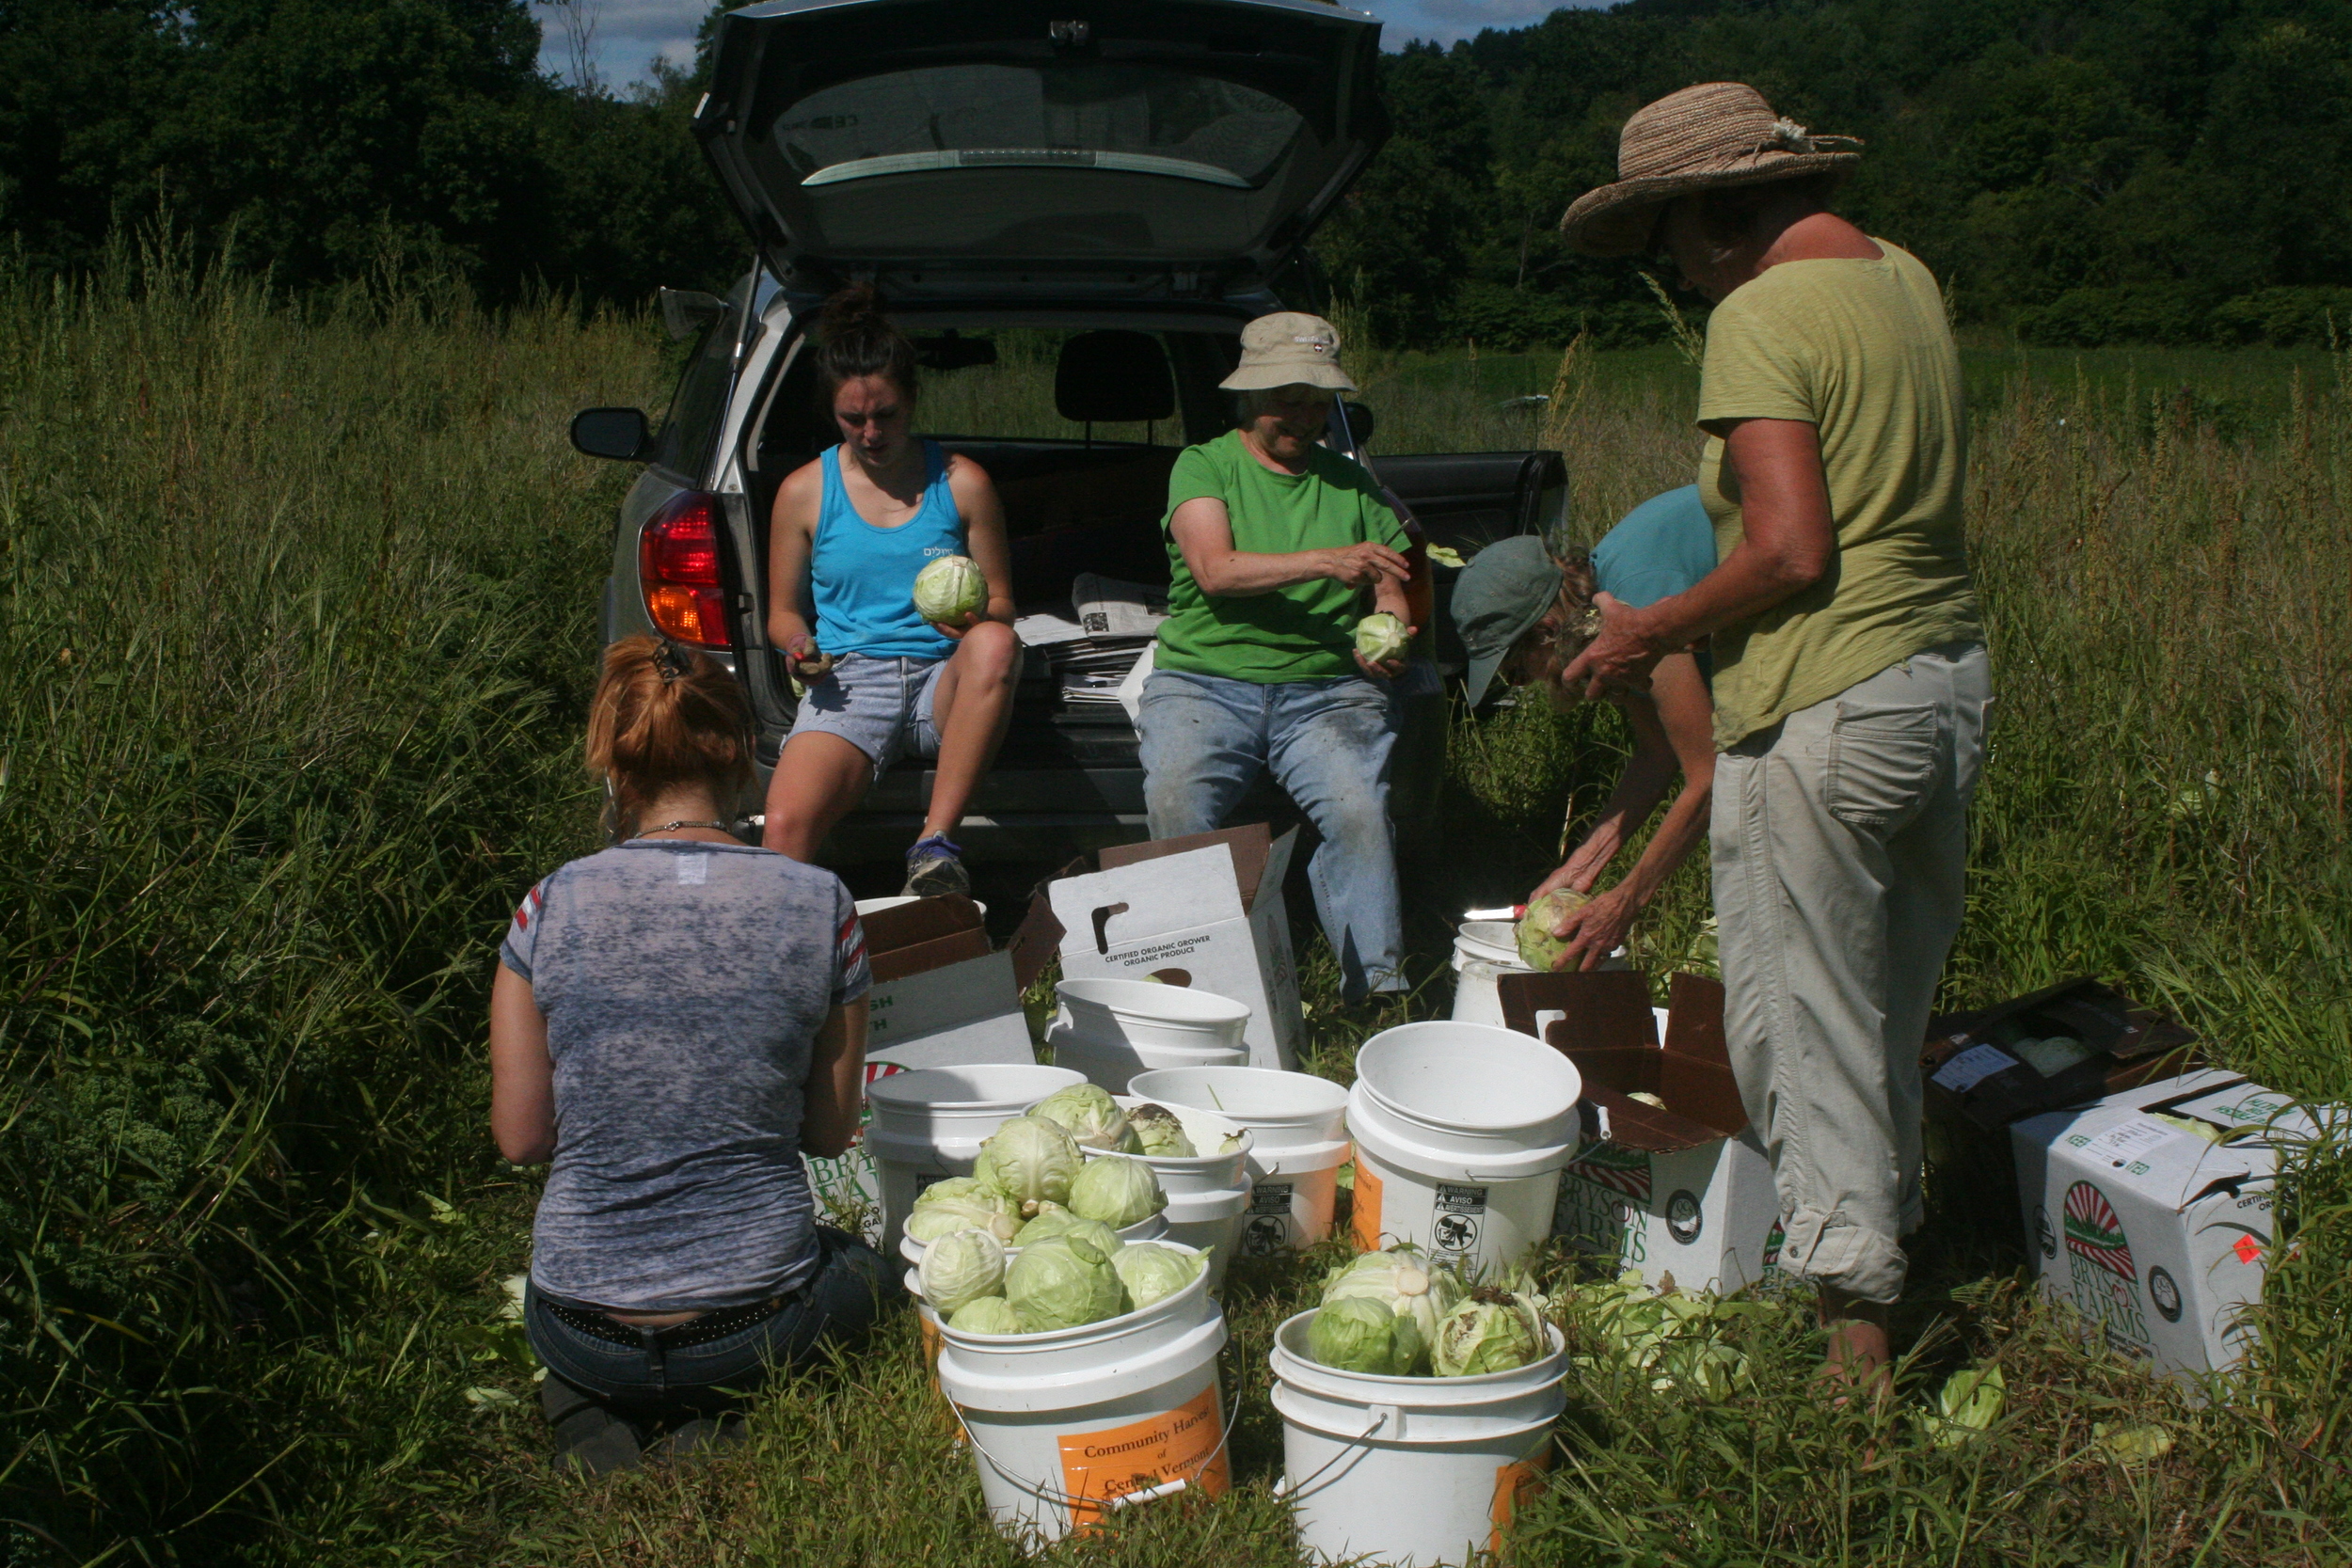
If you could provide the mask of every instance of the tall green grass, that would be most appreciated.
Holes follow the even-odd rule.
[[[758,1404],[751,1447],[699,1465],[581,1483],[553,1476],[497,1281],[523,1266],[534,1177],[498,1165],[484,1135],[479,1021],[492,943],[519,889],[590,841],[596,811],[575,764],[599,574],[624,472],[568,455],[563,421],[584,403],[659,403],[662,349],[643,324],[366,290],[301,312],[151,257],[63,293],[0,284],[0,648],[8,678],[0,703],[0,1302],[6,1302],[0,1527],[13,1562],[951,1563],[1015,1561],[990,1529],[902,1320],[862,1355],[787,1380]],[[1956,1004],[2091,971],[2175,1006],[2228,1063],[2297,1093],[2352,1099],[2344,782],[2352,580],[2352,401],[2326,365],[2247,431],[2157,382],[2025,374],[1978,420],[1972,519],[2003,705],[1981,800],[1972,911],[1946,989]],[[2348,1559],[2352,1169],[2323,1154],[2290,1183],[2303,1244],[2273,1271],[2261,1351],[2229,1401],[2203,1406],[2075,1339],[2023,1289],[2007,1196],[1937,1189],[1901,1330],[1915,1349],[1891,1410],[1832,1406],[1808,1380],[1820,1346],[1797,1307],[1739,1325],[1754,1380],[1712,1404],[1615,1370],[1583,1317],[1554,1480],[1518,1528],[1518,1562],[2325,1564]],[[1371,1029],[1442,1007],[1443,914],[1523,895],[1607,792],[1626,739],[1613,712],[1523,706],[1460,720],[1413,930],[1424,990],[1404,1006],[1341,1007],[1330,957],[1302,927],[1313,1069],[1343,1079]],[[1493,365],[1398,358],[1361,366],[1388,451],[1555,442],[1567,451],[1581,536],[1692,470],[1688,366],[1650,350],[1573,365],[1559,405],[1500,411]],[[1158,1503],[1049,1560],[1141,1565],[1290,1563],[1264,1362],[1273,1325],[1311,1299],[1314,1262],[1241,1263],[1228,1299],[1242,1400],[1232,1497]],[[1949,1370],[1986,1360],[2006,1370],[2010,1409],[1984,1438],[1940,1449],[1915,1417]],[[1706,913],[1697,866],[1675,880],[1639,937],[1650,961],[1672,962]],[[1017,366],[967,394],[1044,421],[1041,378]],[[2162,1429],[2161,1457],[2118,1452],[2098,1427]],[[1549,359],[1510,395],[1561,385]]]
[[[462,299],[355,292],[296,312],[256,285],[196,277],[158,251],[77,287],[0,283],[0,378],[8,436],[0,496],[0,1292],[8,1343],[0,1369],[0,1460],[9,1559],[209,1562],[259,1541],[322,1550],[410,1529],[408,1511],[462,1492],[468,1361],[449,1334],[458,1301],[490,1259],[466,1224],[433,1222],[433,1200],[469,1202],[487,1174],[478,1044],[490,947],[516,895],[580,841],[578,724],[595,642],[594,594],[621,475],[576,461],[562,435],[573,406],[658,397],[659,342],[639,322],[580,321],[554,304],[492,320]]]

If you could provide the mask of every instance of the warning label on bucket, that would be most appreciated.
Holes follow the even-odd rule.
[[[1487,1187],[1440,1182],[1435,1187],[1432,1234],[1435,1246],[1439,1252],[1465,1253],[1475,1249],[1486,1210]]]
[[[1216,1384],[1213,1380],[1192,1399],[1175,1410],[1119,1428],[1058,1436],[1064,1492],[1070,1501],[1073,1528],[1089,1528],[1102,1521],[1104,1502],[1143,1493],[1165,1493],[1179,1489],[1220,1497],[1230,1489],[1230,1466],[1224,1443]]]
[[[1270,1257],[1289,1247],[1295,1182],[1263,1182],[1253,1186],[1242,1237],[1242,1249],[1247,1256]]]

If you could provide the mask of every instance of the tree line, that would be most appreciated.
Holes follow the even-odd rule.
[[[1331,293],[1391,344],[1627,342],[1657,337],[1661,316],[1635,269],[1568,255],[1554,226],[1572,197],[1613,177],[1617,127],[1640,103],[1698,80],[1744,79],[1809,128],[1864,137],[1866,159],[1841,203],[1871,230],[1914,249],[1945,277],[1957,316],[2047,344],[2324,342],[2352,329],[2352,0],[1632,0],[1606,10],[1568,10],[1444,48],[1416,43],[1382,60],[1396,134],[1315,244]],[[200,249],[302,291],[396,267],[454,273],[491,301],[553,288],[588,302],[637,302],[658,285],[710,287],[739,270],[747,245],[686,130],[703,70],[663,67],[626,95],[540,71],[538,25],[521,0],[0,0],[0,226],[28,268],[67,273],[91,265],[127,227],[164,221]]]

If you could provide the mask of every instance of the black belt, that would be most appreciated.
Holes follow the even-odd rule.
[[[633,1349],[659,1348],[665,1351],[690,1347],[723,1338],[775,1315],[791,1298],[780,1296],[749,1306],[714,1311],[675,1324],[654,1329],[627,1323],[598,1309],[565,1303],[541,1292],[536,1299],[555,1319],[577,1331],[608,1343]]]

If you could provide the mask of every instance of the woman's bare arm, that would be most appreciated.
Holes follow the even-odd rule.
[[[823,672],[816,662],[800,658],[796,640],[815,641],[808,590],[813,536],[822,500],[821,459],[804,465],[784,480],[771,509],[770,551],[768,631],[771,644],[791,658],[796,673],[807,680]]]
[[[967,549],[980,568],[988,585],[988,603],[961,627],[932,623],[951,638],[985,619],[1010,625],[1016,618],[1010,559],[1002,501],[982,465],[957,454],[950,458],[948,475],[951,493],[967,529]]]
[[[501,962],[495,974],[490,1011],[490,1051],[493,1080],[491,1131],[504,1159],[517,1165],[540,1164],[552,1157],[556,1135],[552,1085],[552,1068],[548,1050],[546,1021],[529,981]]]
[[[1816,425],[1808,421],[1750,419],[1724,422],[1724,457],[1740,495],[1743,536],[1716,569],[1687,591],[1637,610],[1604,594],[1595,599],[1603,611],[1602,631],[1563,675],[1564,683],[1581,682],[1595,698],[1608,686],[1640,687],[1660,657],[1716,630],[1756,615],[1820,580],[1835,561],[1837,546]]]
[[[1330,579],[1353,588],[1375,587],[1376,598],[1384,578],[1396,586],[1394,611],[1404,618],[1403,585],[1411,571],[1403,554],[1388,546],[1370,542],[1339,548],[1279,552],[1244,552],[1234,548],[1229,509],[1221,499],[1201,496],[1179,505],[1170,518],[1170,531],[1195,580],[1204,594],[1216,597],[1255,596],[1311,580]]]
[[[801,1144],[803,1153],[819,1158],[835,1158],[850,1148],[859,1131],[863,1111],[864,1070],[868,1007],[865,998],[834,1008],[819,1029],[814,1046],[809,1074],[804,1083]]]

